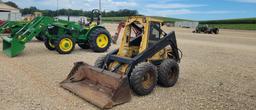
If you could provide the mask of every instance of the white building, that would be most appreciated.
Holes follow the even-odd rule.
[[[0,0],[0,20],[5,20],[16,21],[21,20],[21,14],[19,9],[9,6],[5,4]]]
[[[86,23],[87,22],[88,22],[86,17],[82,16],[70,16],[69,20],[70,18],[70,21],[77,22],[81,21],[81,20]],[[68,21],[68,16],[57,16],[56,18]]]
[[[188,28],[196,28],[198,26],[199,22],[189,21],[177,21],[179,22],[175,22],[175,27]]]

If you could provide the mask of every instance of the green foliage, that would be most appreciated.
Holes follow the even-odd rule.
[[[31,8],[27,8],[21,9],[21,11],[22,15],[31,14],[32,14],[37,11],[42,12],[44,16],[51,16],[51,17],[63,15],[66,16],[68,15],[73,16],[85,16],[89,17],[91,13],[91,11],[76,10],[70,9],[61,9],[56,11],[48,10],[40,10],[35,7],[29,7]],[[136,10],[132,10],[124,9],[123,10],[113,11],[108,12],[104,11],[102,12],[102,16],[104,17],[108,17],[112,16],[116,17],[125,16],[129,16],[138,15],[138,12]]]
[[[218,20],[204,21],[200,21],[200,24],[256,24],[256,18],[242,18],[240,19],[232,19],[222,20]]]
[[[16,5],[17,4],[11,1],[7,1],[9,2],[4,2],[5,4],[15,8],[20,8]]]
[[[232,29],[247,30],[256,30],[256,24],[209,24],[210,27],[214,27],[222,29]]]
[[[29,14],[33,14],[35,12],[39,10],[35,7],[31,7],[29,8],[25,8],[20,10],[23,16],[24,15]]]
[[[215,27],[223,29],[233,29],[248,30],[256,30],[256,18],[242,18],[238,19],[234,19],[218,20],[204,21],[200,21],[200,24],[207,24],[211,27]]]
[[[102,14],[103,17],[118,17],[129,16],[138,15],[138,14],[137,10],[133,10],[123,9],[124,10],[115,11],[111,11],[109,12],[103,11]]]

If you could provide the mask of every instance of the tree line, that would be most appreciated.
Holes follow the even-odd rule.
[[[70,9],[51,10],[40,10],[35,7],[31,7],[29,8],[25,8],[20,10],[22,14],[22,15],[31,14],[35,12],[42,12],[44,16],[53,16],[51,17],[58,16],[69,16],[67,15],[74,16],[85,16],[89,17],[91,15],[91,11],[76,10]],[[138,15],[138,11],[137,10],[121,9],[123,10],[113,11],[108,11],[110,12],[103,11],[102,14],[103,17],[116,17],[131,16]]]
[[[67,15],[74,16],[84,16],[89,17],[91,13],[91,11],[75,10],[71,9],[67,9],[51,10],[41,10],[33,6],[31,7],[22,9],[18,7],[19,6],[15,3],[10,1],[4,3],[15,8],[17,8],[21,10],[19,11],[23,14],[21,15],[33,14],[35,12],[42,12],[44,16],[49,16],[53,17],[58,16],[69,16]],[[121,9],[123,10],[113,11],[108,11],[110,12],[103,11],[102,14],[103,17],[116,17],[131,16],[138,15],[138,11],[137,10]]]
[[[237,19],[223,20],[216,20],[204,21],[200,21],[200,24],[256,24],[256,18],[245,18],[243,19]]]

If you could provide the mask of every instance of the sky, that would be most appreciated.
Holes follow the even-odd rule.
[[[194,20],[215,20],[220,19],[241,18],[256,17],[256,0],[102,0],[102,10],[108,11],[112,10],[127,9],[132,9],[137,10],[141,14],[151,16],[162,16],[167,17],[180,18]],[[99,0],[58,0],[59,2],[58,9],[65,8],[88,10],[86,11],[91,10],[99,7]],[[19,7],[23,8],[32,6],[36,6],[39,9],[46,9],[57,10],[57,0],[2,0],[5,1],[12,1],[16,3]]]

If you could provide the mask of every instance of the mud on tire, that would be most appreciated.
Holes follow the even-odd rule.
[[[157,83],[157,76],[158,78],[157,71],[157,67],[154,65],[148,62],[145,62],[138,64],[133,70],[130,77],[130,85],[132,89],[136,94],[141,96],[146,95],[152,92],[154,89]]]
[[[56,48],[53,41],[52,41],[47,38],[46,38],[44,42],[45,47],[49,50],[51,50],[51,51],[56,49]]]
[[[106,56],[107,55],[99,57],[98,57],[96,61],[95,62],[94,66],[98,68],[103,68],[105,62]]]
[[[102,28],[98,28],[94,30],[93,30],[90,35],[89,40],[89,44],[91,49],[96,52],[104,52],[108,50],[111,45],[111,37],[109,33],[106,29]],[[108,40],[107,44],[106,46],[102,48],[98,46],[97,42],[97,38],[102,34],[103,34],[107,36]]]
[[[171,59],[167,59],[163,61],[159,67],[159,72],[158,83],[162,86],[167,87],[171,87],[175,85],[178,79],[179,75],[179,66],[177,62],[175,60]]]

